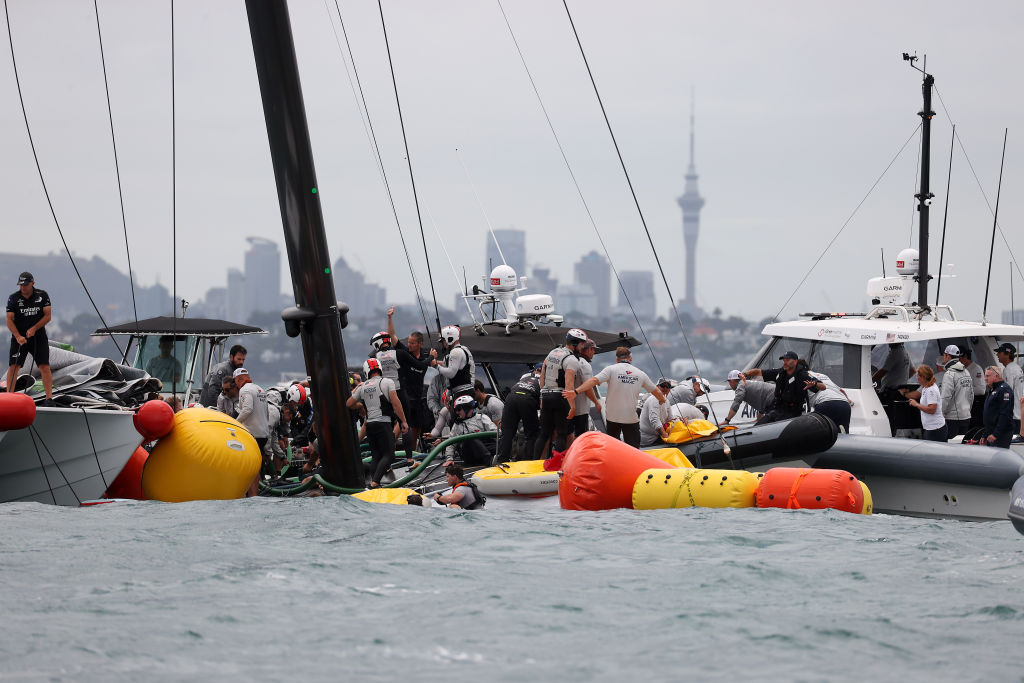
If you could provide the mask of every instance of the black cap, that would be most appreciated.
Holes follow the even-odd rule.
[[[30,272],[26,271],[19,274],[18,284],[19,286],[34,283],[34,277]]]
[[[1009,343],[1004,343],[994,349],[997,352],[1004,352],[1010,354],[1011,356],[1015,356],[1017,352],[1015,346]]]
[[[779,360],[791,359],[792,360],[798,360],[799,358],[796,352],[792,351],[786,351],[783,355],[779,357]]]

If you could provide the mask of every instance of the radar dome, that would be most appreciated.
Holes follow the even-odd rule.
[[[919,254],[917,250],[912,248],[907,248],[899,252],[896,258],[896,266],[897,272],[901,275],[914,275],[918,273],[919,269]]]
[[[514,291],[517,286],[517,276],[513,268],[507,265],[504,264],[494,267],[490,275],[489,282],[492,292],[499,292]]]

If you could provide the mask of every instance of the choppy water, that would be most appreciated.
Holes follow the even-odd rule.
[[[0,680],[474,680],[487,681],[666,680],[1020,680],[1024,671],[1024,539],[1007,523],[969,523],[884,516],[862,517],[828,511],[704,510],[565,512],[551,502],[468,512],[368,504],[347,498],[169,504],[128,502],[78,510],[33,504],[0,504]]]

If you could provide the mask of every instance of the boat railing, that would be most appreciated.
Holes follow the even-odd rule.
[[[866,320],[885,318],[896,316],[901,320],[907,322],[923,319],[929,312],[933,320],[955,322],[957,318],[950,305],[935,305],[926,312],[919,308],[893,304],[876,305],[865,317]]]

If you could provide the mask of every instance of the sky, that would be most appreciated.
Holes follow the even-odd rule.
[[[704,198],[697,258],[697,304],[750,318],[827,310],[866,310],[866,279],[892,271],[897,252],[915,242],[920,76],[900,58],[903,51],[925,56],[938,88],[932,136],[931,262],[937,265],[944,222],[947,230],[941,300],[967,319],[981,316],[1004,132],[1009,134],[998,219],[1010,249],[997,235],[987,318],[1024,299],[1024,283],[1009,257],[1023,260],[1024,98],[1019,89],[1019,35],[1024,9],[1020,2],[694,2],[571,0],[570,10],[673,294],[684,296],[682,217],[678,204],[688,161],[690,106],[696,113],[696,165]],[[284,242],[244,3],[239,0],[174,1],[174,115],[172,119],[171,8],[169,0],[98,0],[132,267],[143,285],[159,281],[193,300],[224,281],[225,266],[241,267],[249,234]],[[526,229],[528,259],[569,282],[574,261],[599,244],[520,61],[496,0],[383,0],[383,9],[438,299],[449,307],[456,285],[441,243],[459,268],[480,278],[488,225]],[[78,257],[101,256],[127,272],[127,258],[93,3],[86,0],[7,0],[18,73],[46,185],[70,250]],[[290,9],[332,260],[341,254],[402,305],[415,299],[394,218],[350,82],[334,0],[293,0]],[[506,14],[617,270],[654,270],[655,262],[561,1],[502,0]],[[426,287],[426,271],[377,2],[338,0],[418,281]],[[0,234],[4,251],[43,254],[62,248],[25,132],[8,45],[0,47]],[[954,151],[946,217],[952,122],[962,143]],[[669,300],[657,276],[658,311],[667,311]]]

